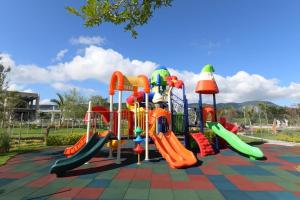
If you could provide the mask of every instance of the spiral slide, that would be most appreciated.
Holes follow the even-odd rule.
[[[155,126],[152,126],[152,127],[149,132],[149,134],[155,143],[156,146],[158,150],[161,154],[166,160],[171,168],[182,168],[191,166],[196,164],[197,160],[193,153],[185,148],[172,131],[168,131],[167,133],[163,133],[155,134]],[[162,115],[156,113],[158,117],[159,116],[164,116]],[[153,111],[156,112],[161,112],[161,110],[156,110],[158,111]]]
[[[220,123],[214,122],[207,122],[206,125],[209,128],[216,134],[220,137],[222,138],[235,149],[240,152],[249,156],[250,156],[251,159],[263,158],[264,156],[263,152],[258,148],[257,147],[253,147],[247,144],[241,140],[238,136],[224,128]]]

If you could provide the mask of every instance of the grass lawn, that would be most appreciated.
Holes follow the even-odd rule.
[[[260,133],[260,130],[252,133],[254,134],[248,133],[246,134],[249,135],[266,139],[277,140],[281,141],[294,142],[300,142],[300,130],[286,130],[278,131],[277,134],[272,134],[272,132],[270,131],[268,132],[267,130],[263,129]]]
[[[31,137],[44,136],[46,129],[45,128],[41,129],[42,128],[28,129],[28,130],[25,128],[16,128],[12,129],[12,137],[19,137],[20,132],[21,133],[21,137]],[[53,127],[50,131],[50,135],[55,134],[62,134],[79,133],[81,134],[85,133],[86,129],[87,128],[72,128],[74,129],[68,128],[69,129],[65,128],[56,129],[56,131]]]
[[[39,150],[43,149],[48,148],[44,143],[44,136],[45,128],[41,129],[41,128],[30,129],[22,128],[15,128],[12,130],[11,141],[11,146],[10,152],[0,154],[0,165],[2,165],[6,163],[10,158],[16,155],[21,153],[25,153]],[[74,134],[83,135],[87,129],[83,128],[72,128],[74,129],[69,128],[69,129],[65,128],[61,128],[56,130],[55,129],[51,129],[49,135],[53,136],[54,135],[64,135],[73,133]],[[19,143],[19,133],[21,133],[21,137],[20,144]]]

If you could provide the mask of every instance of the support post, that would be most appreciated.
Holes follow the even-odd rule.
[[[190,149],[190,141],[189,130],[189,126],[188,109],[188,101],[186,97],[185,90],[185,85],[183,85],[182,92],[183,90],[183,95],[184,111],[184,121],[185,139],[184,137],[185,147],[188,149]]]
[[[121,116],[122,112],[122,91],[119,91],[118,104],[118,131],[117,135],[118,143],[117,154],[117,158],[116,163],[119,164],[121,163],[121,120],[122,114]]]
[[[145,160],[148,161],[149,159],[149,117],[148,113],[149,109],[149,98],[148,93],[145,94],[146,104],[145,119],[145,125],[146,123],[145,129],[146,127],[145,134]]]
[[[110,106],[110,114],[109,112],[110,116],[110,120],[109,127],[111,132],[113,132],[113,95],[111,95],[109,96]],[[108,158],[111,159],[113,158],[113,152],[112,143],[110,139],[110,143],[109,154]]]
[[[216,96],[217,95],[213,94],[213,100],[214,114],[215,122],[218,122],[217,115],[216,99]],[[221,149],[220,148],[219,138],[217,135],[215,141],[215,145],[217,152]]]
[[[86,139],[86,143],[88,143],[89,139],[90,128],[91,114],[92,107],[92,103],[93,102],[89,101],[88,106],[88,120],[87,124]]]
[[[202,98],[202,94],[199,94],[199,99],[198,103],[199,109],[199,116],[200,122],[199,124],[200,128],[200,132],[203,133],[204,133],[204,128],[203,113],[203,107]]]
[[[168,108],[171,115],[169,127],[169,130],[173,131],[172,130],[173,116],[172,110],[173,112],[172,105],[172,91],[173,87],[170,87],[168,94]]]
[[[138,125],[137,118],[138,111],[137,113],[137,106],[136,101],[137,103],[137,99],[138,98],[134,97],[134,125],[135,131]]]

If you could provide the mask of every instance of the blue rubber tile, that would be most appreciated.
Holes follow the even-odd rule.
[[[255,199],[260,200],[270,200],[275,198],[270,194],[268,192],[258,191],[244,191],[245,194],[251,198],[257,200]]]
[[[12,182],[18,179],[11,179],[1,178],[0,181],[0,187]]]
[[[222,175],[209,175],[206,177],[208,177],[210,181],[214,184],[217,189],[222,190],[238,190],[238,188],[227,179],[227,178]]]
[[[203,174],[200,168],[198,167],[190,167],[192,168],[188,168],[185,170],[187,174]]]
[[[253,200],[253,198],[251,198],[251,197],[247,195],[248,194],[244,192],[239,190],[234,191],[230,190],[219,190],[221,193],[225,198],[225,199],[232,200]]]
[[[231,150],[224,150],[223,152],[222,150],[220,154],[226,156],[233,156],[237,155],[237,153]]]
[[[80,175],[79,178],[82,179],[93,179],[97,176],[93,173],[89,174]]]
[[[272,199],[281,200],[299,200],[299,197],[296,197],[293,193],[289,192],[268,192],[272,197]]]
[[[95,179],[85,187],[97,187],[104,188],[108,187],[111,182],[111,180],[103,179]]]
[[[296,176],[299,176],[300,178],[300,172],[296,171],[291,171],[287,170],[286,172],[290,173]]]
[[[231,166],[232,169],[240,174],[247,175],[259,175],[270,176],[274,176],[274,174],[258,166]]]
[[[280,158],[289,162],[296,163],[300,163],[300,157],[295,157],[285,156],[281,156]]]

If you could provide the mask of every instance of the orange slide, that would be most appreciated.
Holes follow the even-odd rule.
[[[160,117],[166,117],[169,124],[170,120],[170,116],[167,111],[159,108],[155,110],[154,110],[152,114],[151,122],[152,126],[151,130],[149,132],[150,135],[154,141],[156,146],[159,151],[169,164],[171,168],[182,168],[191,166],[196,164],[197,160],[193,153],[185,148],[181,142],[180,142],[172,131],[168,131],[166,134],[162,133],[156,134],[154,133],[155,125],[155,119],[159,118]]]
[[[64,151],[64,155],[67,157],[69,157],[73,155],[79,151],[86,143],[86,132],[73,146],[67,147]],[[92,136],[92,132],[90,132],[90,136]]]

